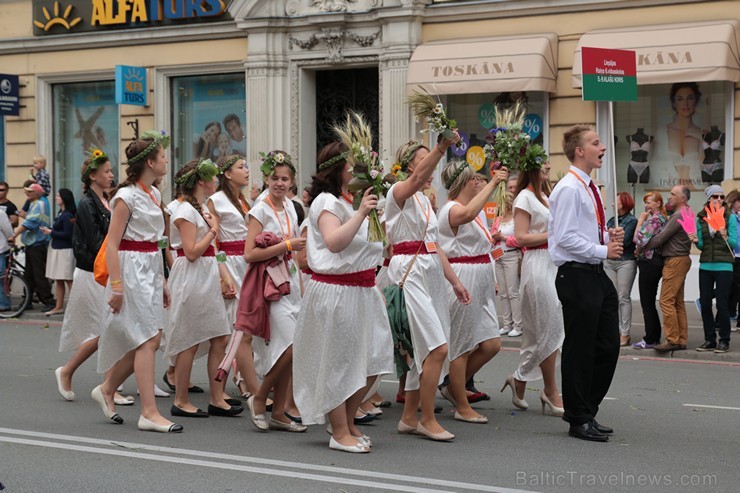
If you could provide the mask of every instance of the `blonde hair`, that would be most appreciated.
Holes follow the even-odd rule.
[[[593,131],[593,127],[586,125],[575,125],[564,132],[562,145],[564,153],[569,161],[573,162],[575,158],[575,149],[583,145],[583,136],[586,132]]]
[[[44,155],[36,154],[33,157],[32,162],[37,162],[42,163],[45,167],[47,163],[47,160]]]
[[[644,204],[648,198],[660,203],[660,211],[663,216],[667,217],[667,213],[662,195],[656,191],[646,193],[643,197]]]
[[[503,202],[500,207],[499,216],[501,217],[505,217],[513,214],[513,206],[514,194],[508,191],[504,196]]]
[[[446,165],[442,172],[441,178],[448,192],[447,194],[449,199],[453,200],[458,197],[462,190],[467,184],[470,179],[474,177],[475,170],[466,162],[461,160],[453,160]],[[448,187],[447,184],[452,177],[457,175],[452,183]],[[460,166],[465,167],[459,172],[457,171]]]

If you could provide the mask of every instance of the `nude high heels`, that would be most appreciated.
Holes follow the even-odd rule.
[[[508,385],[511,389],[512,393],[512,404],[517,408],[521,410],[527,410],[529,406],[527,402],[522,398],[521,399],[517,396],[515,382],[513,375],[509,375],[506,380],[501,390],[502,393]]]
[[[549,407],[550,411],[553,416],[560,417],[564,416],[564,408],[555,406],[547,397],[542,390],[539,395],[542,406],[542,414],[545,415],[545,406]]]

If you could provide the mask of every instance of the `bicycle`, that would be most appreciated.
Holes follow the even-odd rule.
[[[2,285],[5,295],[10,301],[10,307],[6,309],[0,309],[0,318],[12,318],[20,316],[30,303],[31,299],[31,293],[27,283],[24,277],[24,267],[15,257],[17,253],[24,249],[13,245],[7,255],[7,262],[5,271],[3,272]]]

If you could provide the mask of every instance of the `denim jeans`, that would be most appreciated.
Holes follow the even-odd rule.
[[[5,272],[7,265],[8,253],[6,252],[0,254],[0,282],[3,284],[0,284],[0,309],[10,309],[10,299],[6,296],[5,291]]]

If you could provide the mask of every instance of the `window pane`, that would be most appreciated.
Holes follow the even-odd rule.
[[[0,115],[0,181],[5,181],[6,166],[5,155],[5,134],[4,136],[5,128],[5,117]]]
[[[172,124],[173,131],[172,172],[173,176],[189,160],[199,157],[209,158],[215,160],[221,156],[236,153],[246,156],[246,100],[245,77],[243,73],[182,77],[173,78],[171,87],[172,91],[171,100],[173,101]]]
[[[86,152],[91,145],[99,148],[108,154],[115,174],[119,164],[119,118],[118,107],[115,103],[113,81],[104,81],[53,85],[53,143],[54,155],[49,165],[53,165],[54,173],[53,189],[67,188],[73,191],[76,201],[80,198],[82,190],[80,169],[87,156]]]
[[[727,104],[727,95],[725,82],[702,82],[638,86],[638,103],[615,103],[615,115],[617,179],[618,191],[629,191],[635,198],[637,212],[642,212],[642,196],[648,191],[668,192],[674,185],[685,184],[693,191],[691,203],[693,209],[698,210],[706,200],[702,190],[711,183],[720,183],[724,178],[727,155],[725,148],[725,127]],[[663,198],[667,201],[667,193],[663,193]]]

